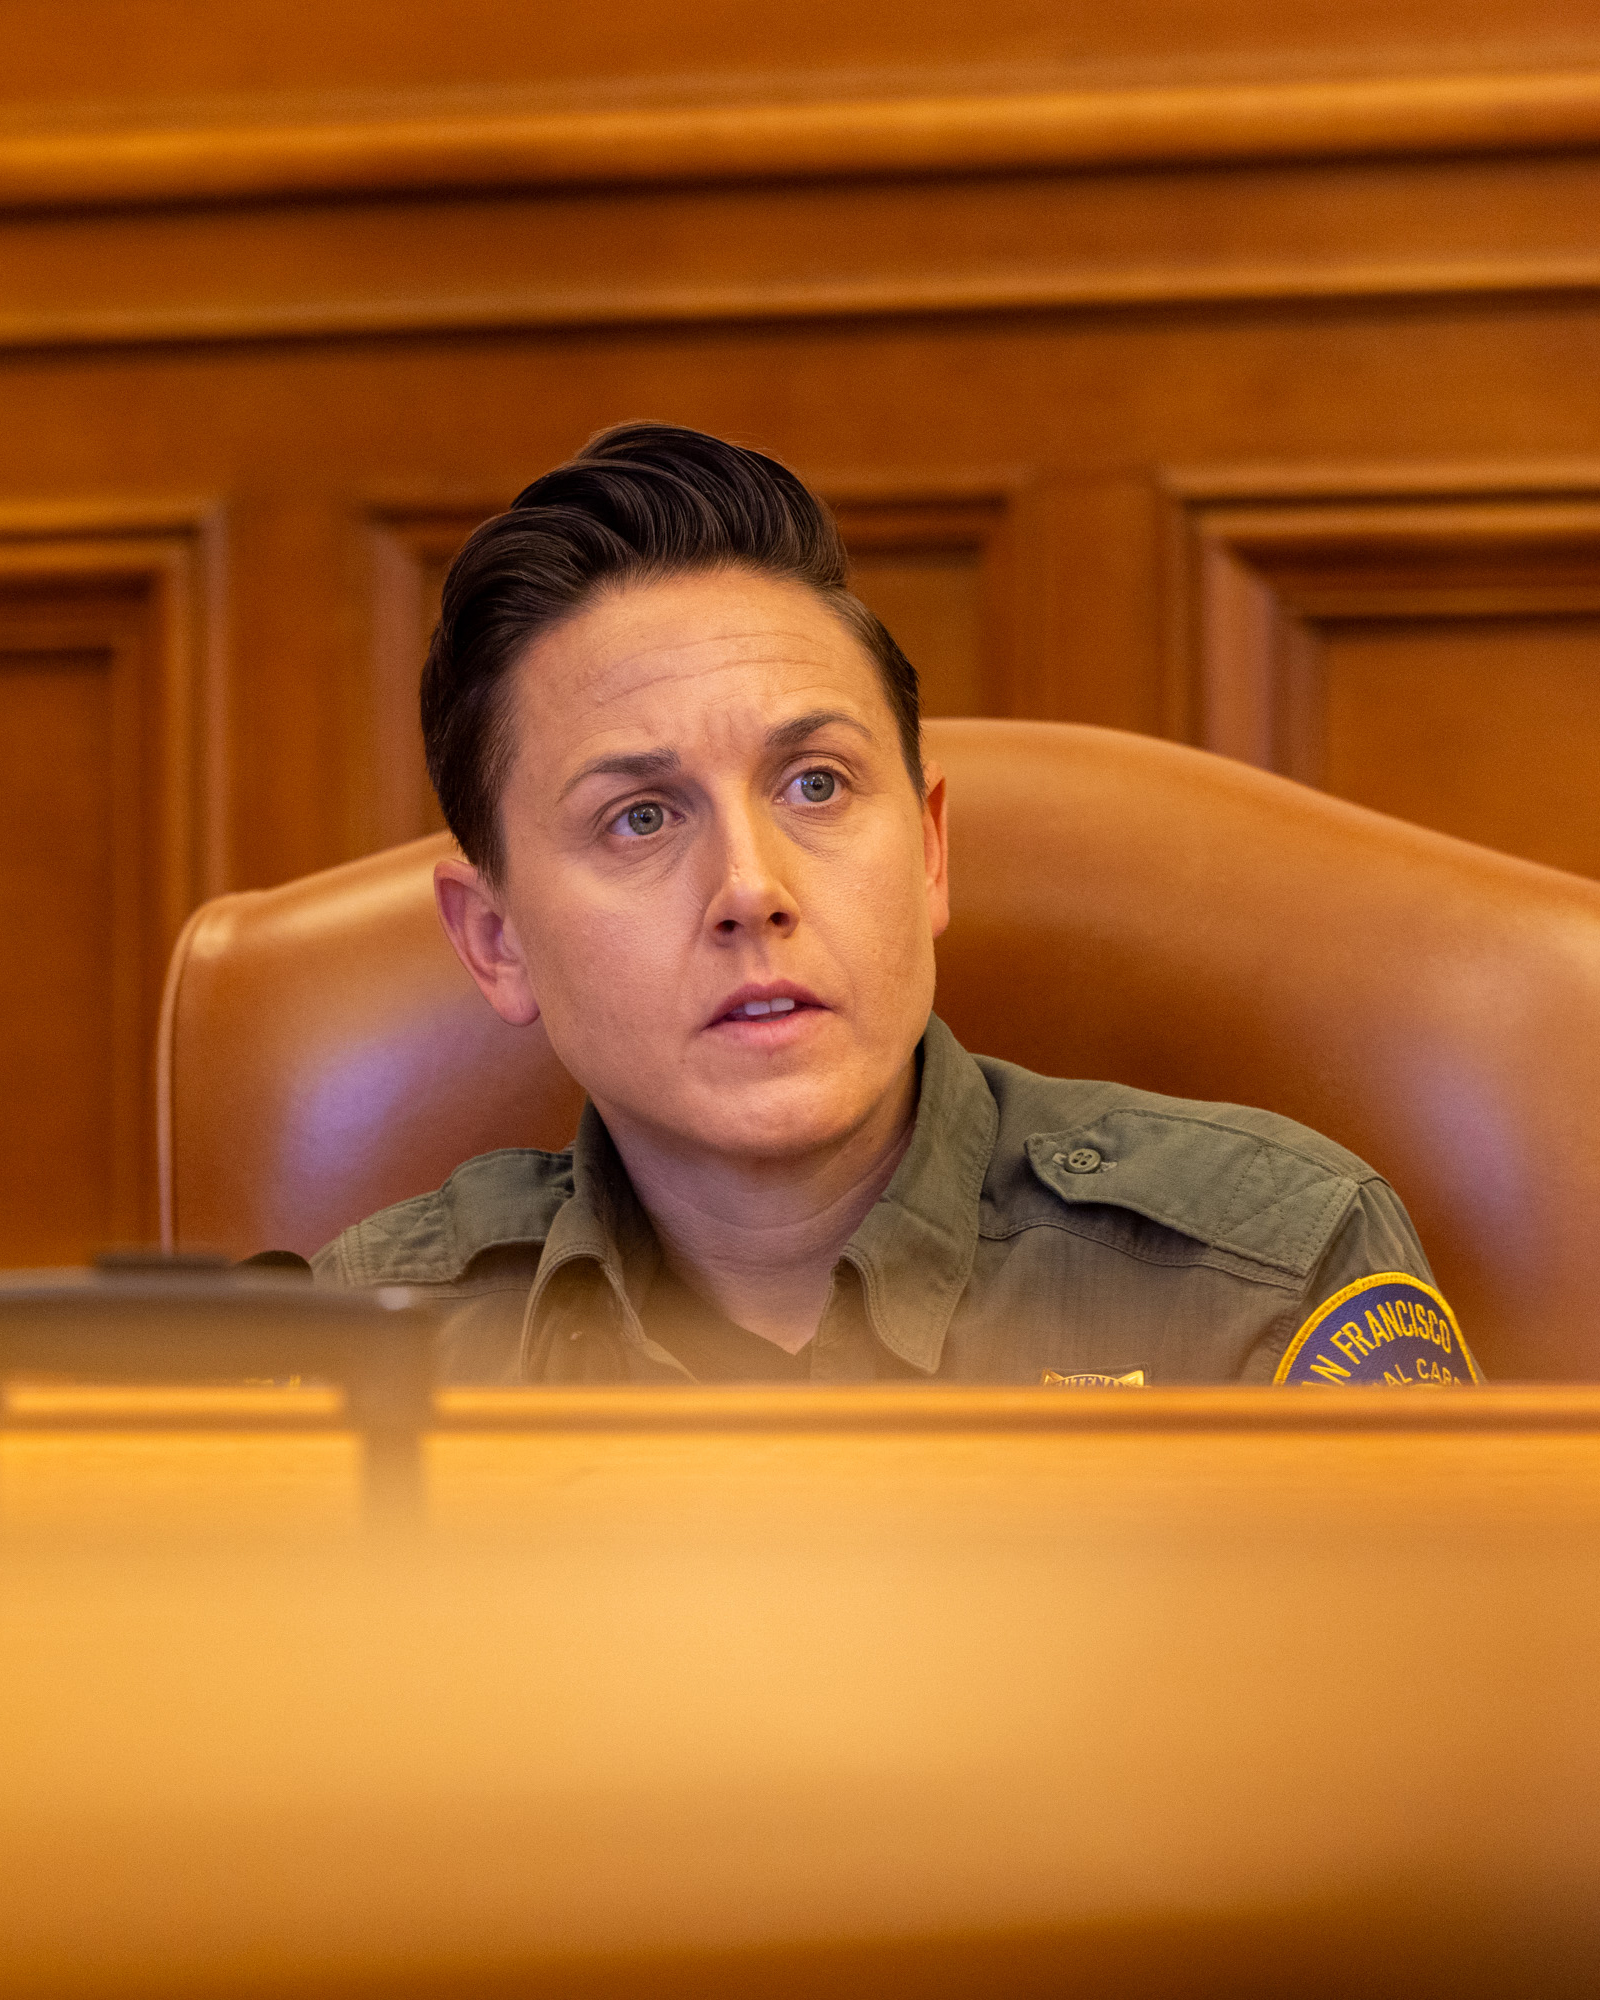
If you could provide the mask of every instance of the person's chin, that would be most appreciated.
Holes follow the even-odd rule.
[[[861,1122],[861,1108],[853,1091],[829,1092],[818,1077],[794,1079],[795,1088],[718,1089],[691,1111],[685,1123],[702,1145],[726,1157],[762,1161],[802,1158],[844,1141]]]

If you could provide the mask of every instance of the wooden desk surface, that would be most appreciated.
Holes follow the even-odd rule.
[[[1409,1396],[1272,1392],[519,1392],[441,1397],[418,1521],[373,1524],[359,1506],[359,1449],[321,1392],[15,1392],[0,1444],[0,1980],[9,1992],[1207,1993],[1587,1991],[1600,1909],[1600,1390],[1494,1390]]]

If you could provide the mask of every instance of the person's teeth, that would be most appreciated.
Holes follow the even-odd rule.
[[[772,1003],[762,1000],[754,1000],[745,1004],[742,1011],[747,1018],[761,1017],[769,1014],[774,1011]]]
[[[776,998],[770,1004],[770,1011],[776,1015],[793,1011],[796,1003],[790,998]]]

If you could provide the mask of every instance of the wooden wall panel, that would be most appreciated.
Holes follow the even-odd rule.
[[[451,561],[472,529],[497,510],[493,502],[445,507],[375,509],[368,528],[371,599],[371,672],[367,703],[358,704],[351,720],[351,739],[363,755],[352,785],[352,846],[356,852],[370,851],[439,830],[444,823],[426,771],[418,709],[419,676],[439,610],[443,582]]]
[[[1010,497],[1006,492],[956,487],[945,492],[861,494],[828,489],[851,557],[853,589],[887,626],[919,673],[924,712],[930,715],[1006,715],[1013,712],[1013,529]]]
[[[1195,740],[1364,804],[1557,866],[1600,875],[1600,800],[1593,780],[1600,735],[1600,474],[1586,493],[1575,475],[1560,489],[1507,492],[1505,477],[1478,476],[1492,491],[1475,496],[1464,478],[1454,491],[1407,493],[1404,473],[1392,476],[1393,491],[1355,500],[1330,471],[1331,498],[1307,490],[1308,473],[1277,499],[1207,501],[1192,492],[1184,506],[1188,587],[1177,603],[1177,707]]]
[[[1595,745],[1600,744],[1600,617],[1351,621],[1332,628],[1325,643],[1325,745],[1317,777],[1324,789],[1451,833],[1579,873],[1600,877],[1600,801],[1596,795]]]
[[[0,1041],[7,1144],[0,1160],[0,1259],[79,1262],[85,1250],[137,1229],[138,1207],[128,1172],[129,1142],[136,1139],[137,1099],[128,1117],[129,1016],[126,965],[137,962],[137,919],[118,845],[130,787],[116,784],[117,752],[125,749],[127,685],[136,668],[136,642],[119,644],[115,618],[86,631],[75,619],[4,619],[0,658],[0,833],[10,860],[0,878],[0,916],[8,943],[0,963]],[[139,1049],[134,1041],[132,1071],[138,1075]]]
[[[80,1261],[100,1248],[150,1237],[155,1210],[150,1157],[153,1035],[166,957],[186,910],[222,873],[206,836],[217,824],[205,763],[206,522],[198,518],[155,525],[111,518],[63,532],[44,521],[0,523],[0,855],[0,1102],[4,1107],[0,1170],[0,1263]]]
[[[896,637],[907,657],[916,661],[925,713],[943,715],[994,713],[992,678],[985,670],[985,627],[978,553],[970,546],[913,544],[876,549],[855,568],[856,591]]]

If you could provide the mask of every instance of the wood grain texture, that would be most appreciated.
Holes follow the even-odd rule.
[[[329,96],[342,114],[421,91],[470,101],[527,91],[564,108],[749,96],[944,92],[990,88],[1217,81],[1572,68],[1600,60],[1600,37],[1589,0],[1477,0],[1469,15],[1450,0],[1275,0],[1129,0],[1113,10],[1089,0],[1001,0],[977,10],[966,0],[895,1],[867,11],[847,0],[811,0],[795,9],[752,9],[740,0],[708,0],[690,12],[675,0],[630,0],[625,14],[530,9],[511,0],[392,0],[376,25],[367,0],[238,0],[225,16],[195,9],[191,0],[81,0],[77,35],[64,36],[52,0],[11,0],[0,102],[24,116],[60,118],[64,106],[107,118],[148,103],[170,114],[223,100],[300,116]]]
[[[443,829],[444,821],[427,775],[417,699],[420,672],[439,610],[443,580],[453,558],[473,528],[499,510],[499,502],[489,500],[452,506],[375,508],[368,531],[371,584],[371,680],[367,698],[350,717],[351,740],[360,746],[362,775],[352,789],[352,844],[357,852],[386,847]]]
[[[1433,158],[959,175],[918,182],[846,180],[414,196],[301,205],[277,203],[0,217],[8,295],[0,306],[0,348],[292,339],[317,343],[350,336],[708,324],[991,314],[1045,315],[1204,304],[1588,294],[1600,286],[1600,163],[1588,153],[1445,161]]]
[[[889,628],[918,671],[925,715],[1003,714],[1015,712],[1016,496],[999,481],[991,490],[940,490],[934,481],[929,489],[873,492],[825,487],[850,553],[852,589]]]
[[[111,1243],[148,1239],[155,1222],[151,1049],[166,957],[187,909],[223,872],[210,841],[222,823],[221,773],[207,766],[220,750],[218,660],[207,656],[206,576],[213,525],[203,513],[161,516],[136,510],[94,518],[77,509],[0,515],[0,747],[4,763],[0,922],[9,941],[0,978],[5,1146],[0,1149],[0,1263],[76,1262]]]
[[[1478,495],[1463,478],[1450,491],[1409,491],[1403,470],[1383,494],[1369,472],[1365,499],[1340,491],[1351,482],[1330,466],[1320,499],[1301,476],[1275,498],[1203,500],[1204,479],[1192,479],[1182,508],[1188,587],[1174,604],[1175,713],[1187,713],[1193,740],[1364,804],[1579,873],[1600,873],[1600,810],[1593,799],[1592,749],[1600,723],[1600,482],[1585,491],[1577,467],[1552,488],[1508,492],[1505,472],[1484,471]]]
[[[422,108],[406,116],[295,123],[258,121],[81,130],[22,130],[0,135],[0,209],[103,208],[485,189],[968,174],[1089,167],[1582,150],[1600,143],[1600,70],[1502,75],[1471,74],[971,95],[855,97],[821,101],[513,113]]]
[[[210,1429],[73,1424],[0,1431],[9,1538],[0,1691],[10,1731],[0,1839],[10,1891],[0,1970],[8,1986],[44,1995],[239,1989],[284,1996],[386,1984],[420,1994],[735,1995],[1179,1994],[1588,1992],[1600,1757],[1592,1689],[1600,1468],[1593,1394],[1302,1395],[1269,1391],[1075,1396],[985,1397],[825,1397],[649,1392],[594,1423],[571,1397],[499,1398],[497,1429],[445,1422],[428,1441],[428,1524],[378,1550],[360,1531],[350,1437],[275,1408],[276,1431],[219,1406]]]

